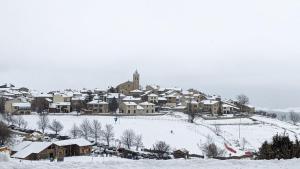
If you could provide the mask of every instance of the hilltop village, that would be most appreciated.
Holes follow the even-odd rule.
[[[40,92],[23,87],[17,87],[11,84],[0,85],[0,127],[4,139],[0,147],[0,151],[9,151],[10,157],[14,159],[29,160],[37,160],[46,159],[63,161],[64,157],[108,155],[132,159],[157,159],[188,158],[192,157],[203,158],[203,154],[200,150],[198,140],[203,141],[210,138],[217,140],[219,146],[227,149],[223,156],[231,157],[231,153],[244,157],[252,157],[252,151],[257,148],[249,144],[248,149],[241,149],[241,142],[240,133],[238,139],[232,134],[230,140],[226,140],[216,122],[212,126],[211,121],[217,120],[226,124],[232,122],[236,126],[238,119],[246,124],[255,125],[260,124],[252,117],[255,112],[255,108],[249,105],[248,96],[240,95],[235,99],[224,99],[220,96],[206,94],[195,89],[184,90],[176,87],[164,88],[157,85],[148,85],[143,88],[140,84],[140,74],[136,70],[132,77],[132,81],[127,81],[116,86],[103,90],[97,88],[92,90],[88,89],[74,90],[68,89],[61,91]],[[165,141],[173,143],[169,146]],[[11,146],[11,139],[15,140]],[[229,130],[228,132],[235,132],[235,130]],[[152,128],[155,123],[157,128]],[[183,141],[182,138],[190,138]],[[189,152],[195,153],[190,156]]]
[[[103,90],[97,88],[92,90],[87,89],[77,90],[72,90],[70,89],[62,91],[39,92],[23,87],[16,87],[11,84],[5,84],[0,86],[0,111],[4,113],[15,114],[29,114],[33,112],[64,113],[76,112],[82,114],[94,114],[105,115],[109,114],[120,115],[143,115],[159,113],[163,111],[191,112],[205,114],[213,116],[243,112],[252,113],[255,111],[255,107],[245,104],[240,104],[238,100],[234,99],[223,99],[219,96],[206,94],[197,90],[193,89],[184,90],[180,88],[176,88],[172,87],[168,88],[163,88],[157,85],[148,85],[143,88],[140,85],[140,74],[135,70],[132,81],[127,81],[109,89]]]

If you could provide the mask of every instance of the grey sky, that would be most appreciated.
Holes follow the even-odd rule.
[[[262,107],[277,108],[293,107],[300,106],[300,57],[300,0],[253,0],[249,1],[233,0],[189,0],[185,1],[171,0],[111,0],[107,1],[93,0],[53,0],[49,1],[35,0],[0,0],[0,82],[10,82],[17,85],[43,90],[73,88],[104,88],[131,79],[131,75],[137,68],[141,74],[141,85],[152,84],[158,84],[164,87],[196,88],[211,94],[219,94],[226,98],[233,97],[240,93],[245,93],[250,97],[252,104]]]

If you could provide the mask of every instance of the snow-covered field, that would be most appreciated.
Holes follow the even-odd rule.
[[[237,143],[239,139],[239,129],[240,131],[240,140],[244,139],[246,141],[245,150],[258,150],[261,144],[266,140],[270,141],[274,134],[286,132],[293,138],[295,134],[299,135],[300,132],[299,127],[293,125],[285,122],[260,116],[253,116],[252,118],[258,121],[247,118],[238,119],[216,120],[209,120],[197,119],[195,124],[187,123],[187,116],[181,113],[174,113],[161,116],[137,116],[119,117],[117,122],[114,121],[114,117],[108,116],[78,116],[56,115],[49,115],[50,120],[55,119],[62,122],[64,126],[64,130],[60,134],[69,135],[70,130],[74,123],[78,125],[85,119],[92,120],[96,119],[100,121],[103,127],[106,124],[113,124],[116,138],[120,138],[124,130],[129,129],[133,129],[138,134],[142,134],[145,148],[151,148],[156,141],[164,141],[171,145],[172,149],[179,149],[184,148],[190,151],[191,153],[202,154],[199,146],[206,141],[208,135],[212,137],[218,146],[224,149],[224,143],[228,144],[236,150],[241,149]],[[38,115],[24,115],[24,119],[28,121],[28,128],[37,129]],[[216,136],[215,129],[218,125],[220,129],[220,136]],[[240,155],[244,153],[244,151],[238,151],[236,155]],[[48,129],[47,132],[52,133]],[[242,125],[239,126],[240,121]]]
[[[224,143],[228,144],[233,148],[239,152],[231,155],[240,155],[249,150],[257,150],[265,140],[270,141],[275,134],[285,132],[293,138],[294,134],[299,136],[300,131],[299,127],[286,122],[261,116],[254,116],[250,118],[219,120],[209,120],[199,119],[193,124],[187,122],[187,115],[180,113],[174,113],[161,116],[141,116],[119,117],[117,122],[114,121],[114,117],[106,116],[83,116],[61,115],[49,115],[50,120],[55,119],[63,123],[64,128],[61,134],[69,135],[71,127],[74,123],[78,125],[85,119],[92,120],[96,119],[100,121],[103,127],[106,124],[113,124],[116,138],[120,138],[124,129],[132,129],[138,134],[142,134],[145,147],[150,148],[155,142],[160,140],[165,141],[174,149],[179,148],[184,148],[188,150],[192,153],[203,154],[198,146],[205,142],[208,135],[212,137],[218,146],[224,149]],[[225,161],[202,159],[182,160],[184,159],[163,161],[151,160],[138,160],[138,161],[123,159],[115,157],[89,157],[83,156],[81,157],[73,157],[65,158],[65,162],[33,161],[29,161],[7,158],[7,162],[0,162],[0,169],[30,169],[28,168],[43,169],[70,168],[74,169],[106,168],[113,169],[117,168],[162,169],[200,168],[213,169],[263,169],[267,168],[278,169],[298,169],[300,164],[300,160],[295,159],[291,160],[281,161],[276,160],[268,161],[244,160],[227,160]],[[28,128],[37,129],[38,115],[25,115],[24,118],[28,123]],[[239,130],[240,132],[240,138],[246,140],[245,151],[238,150],[242,147],[237,144],[239,137]],[[220,129],[219,136],[215,134],[216,126]],[[47,132],[52,133],[48,129]]]
[[[0,162],[0,168],[3,169],[63,169],[67,168],[78,169],[136,169],[180,169],[184,168],[189,169],[197,169],[201,168],[210,169],[266,169],[270,168],[275,169],[298,169],[300,165],[300,160],[295,159],[291,160],[281,161],[277,160],[267,161],[245,160],[229,160],[225,161],[213,160],[201,160],[197,159],[191,160],[182,160],[184,159],[176,160],[159,161],[157,160],[142,160],[136,161],[117,158],[102,158],[80,157],[74,157],[70,158],[66,158],[64,162],[56,163],[58,162],[40,161],[27,161],[11,160],[7,162]]]

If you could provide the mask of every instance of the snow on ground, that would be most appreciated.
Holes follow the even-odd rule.
[[[296,133],[296,134],[300,134],[300,127],[298,126],[296,126],[288,122],[281,121],[277,119],[274,119],[258,115],[254,116],[252,118],[260,122],[268,124],[275,126],[277,126],[285,129]]]
[[[87,119],[91,121],[95,119],[99,120],[103,126],[106,124],[111,124],[114,126],[115,136],[116,138],[120,138],[124,130],[128,129],[132,129],[138,134],[142,134],[144,146],[150,149],[154,143],[158,141],[166,141],[174,149],[178,148],[179,149],[184,148],[188,150],[193,153],[201,154],[198,144],[206,141],[206,136],[211,135],[221,146],[223,143],[223,141],[219,139],[211,130],[205,127],[201,126],[197,126],[193,124],[188,123],[183,120],[172,117],[150,117],[146,116],[132,117],[119,117],[117,122],[114,121],[114,117],[108,116],[52,116],[48,116],[51,121],[55,119],[61,122],[65,126],[61,134],[70,135],[70,130],[75,122],[78,126],[83,120]],[[28,128],[33,129],[37,129],[38,116],[34,115],[25,115],[23,118],[29,122]],[[51,130],[45,131],[51,133]],[[172,129],[173,133],[170,133]]]
[[[260,124],[258,125],[241,125],[240,128],[240,143],[242,142],[243,138],[247,141],[246,142],[245,148],[248,149],[253,150],[257,150],[261,146],[264,141],[271,141],[273,136],[278,133],[279,134],[284,133],[284,129],[273,126]],[[235,143],[238,139],[239,141],[239,125],[223,125],[225,126],[220,126],[220,129],[223,131],[222,134],[225,138],[227,140],[232,143]],[[294,136],[294,134],[289,132],[290,136]]]
[[[200,119],[195,122],[202,122],[207,124],[216,125],[232,125],[243,124],[247,125],[245,124],[251,125],[256,123],[252,120],[248,118],[237,118],[235,119],[230,119],[214,120],[206,120]]]
[[[241,144],[243,137],[246,141],[245,150],[257,150],[265,140],[271,141],[272,137],[278,133],[280,134],[285,132],[290,135],[293,140],[295,133],[299,133],[299,127],[293,125],[289,123],[283,122],[278,120],[256,115],[252,117],[252,118],[212,120],[197,119],[195,124],[188,123],[186,114],[180,113],[172,113],[167,115],[155,116],[133,116],[119,117],[116,123],[113,116],[83,116],[51,115],[49,116],[50,120],[55,119],[62,122],[64,126],[64,130],[60,134],[69,135],[70,130],[75,122],[78,126],[83,120],[87,119],[91,121],[95,119],[99,120],[103,126],[106,124],[113,124],[116,138],[120,138],[124,130],[129,129],[133,129],[138,134],[142,134],[145,148],[151,148],[154,143],[158,141],[164,141],[171,145],[172,149],[179,149],[184,148],[190,151],[191,153],[202,154],[199,145],[205,143],[209,134],[213,138],[217,145],[224,149],[224,143],[226,143],[236,150],[240,149],[237,143],[239,139]],[[37,129],[38,115],[25,115],[23,118],[29,122],[28,128]],[[220,136],[217,136],[215,132],[217,125],[220,129]],[[233,155],[241,155],[244,153],[239,151],[238,154]],[[48,134],[52,131],[47,130]],[[241,120],[241,126],[238,125]],[[239,138],[239,130],[240,131],[240,140]],[[258,120],[254,122],[252,119]]]
[[[160,160],[140,160],[136,161],[117,158],[105,158],[101,157],[97,158],[87,157],[73,157],[69,158],[65,158],[65,162],[61,162],[37,161],[27,161],[11,160],[7,162],[0,162],[0,169],[16,169],[14,168],[22,169],[60,169],[64,168],[81,169],[125,169],[123,168],[133,169],[180,169],[184,168],[189,169],[197,169],[201,168],[210,169],[264,169],[268,168],[277,169],[298,169],[300,164],[300,160],[295,159],[291,160],[273,160],[267,161],[245,160],[228,160],[224,161],[218,160],[200,160],[202,159],[185,160],[181,159],[177,160],[166,160],[168,161]]]

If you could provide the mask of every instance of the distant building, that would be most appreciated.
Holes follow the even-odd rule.
[[[91,113],[107,113],[109,112],[108,108],[108,104],[109,103],[98,100],[94,100],[88,103],[87,104],[87,108],[88,112],[86,113],[90,112]]]
[[[218,114],[219,107],[220,105],[220,101],[212,100],[204,100],[201,102],[203,105],[203,112],[208,112],[213,114],[214,115]]]
[[[139,89],[140,81],[140,76],[138,72],[139,71],[135,71],[135,73],[133,75],[133,81],[129,81],[119,84],[116,88],[118,92],[126,95],[129,95],[130,91],[131,91]]]
[[[31,103],[24,101],[20,100],[22,99],[17,98],[15,99],[6,101],[5,104],[5,111],[6,113],[17,114],[30,114],[31,110]]]
[[[119,106],[119,112],[121,113],[132,114],[136,114],[137,112],[137,107],[138,105],[134,102],[121,102]]]
[[[151,93],[153,94],[148,95],[148,102],[150,102],[156,104],[158,103],[158,95]]]
[[[155,113],[155,104],[148,102],[142,102],[144,103],[140,103],[139,106],[141,106],[143,108],[143,112],[141,113]]]

